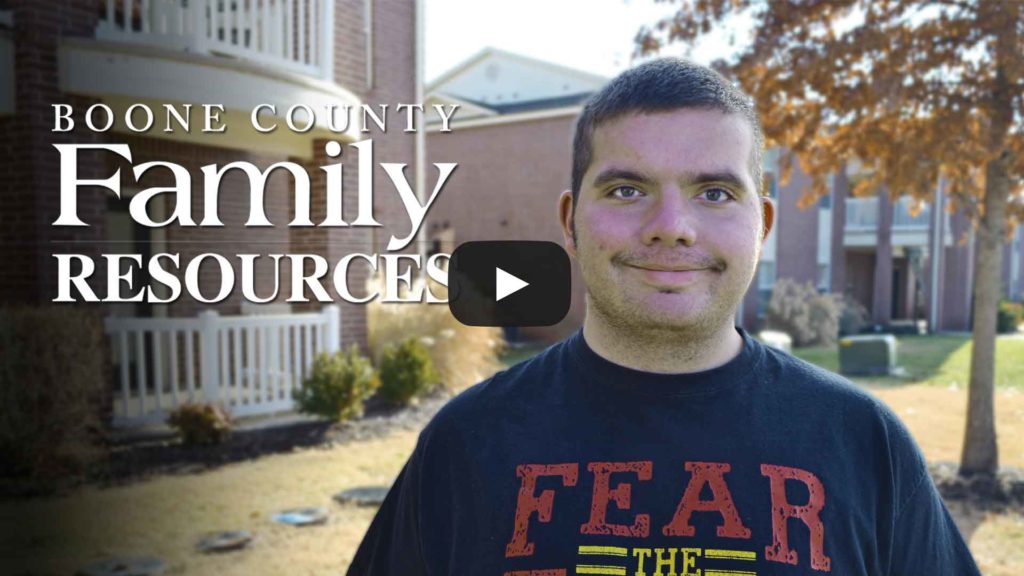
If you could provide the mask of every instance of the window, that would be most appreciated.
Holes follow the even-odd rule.
[[[773,288],[776,278],[775,261],[762,261],[759,263],[758,276],[758,286],[759,290],[770,290]]]

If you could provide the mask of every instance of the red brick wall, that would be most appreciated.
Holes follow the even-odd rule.
[[[576,116],[466,128],[454,127],[451,133],[432,132],[428,134],[427,150],[429,162],[458,162],[458,167],[436,203],[431,215],[432,223],[448,223],[455,230],[455,243],[477,240],[547,240],[563,245],[563,238],[557,216],[557,201],[561,192],[569,187],[571,163],[570,140]],[[584,287],[574,262],[572,306],[566,319],[554,327],[525,329],[519,332],[524,336],[553,341],[563,337],[582,325],[585,310]]]
[[[810,185],[810,178],[795,166],[788,184],[778,186],[777,211],[776,279],[791,278],[802,284],[808,282],[816,283],[817,270],[818,210],[815,206],[801,211],[797,205],[805,187]]]
[[[102,228],[54,228],[50,224],[56,219],[59,193],[59,157],[51,145],[56,142],[83,143],[95,141],[97,137],[87,133],[52,135],[52,103],[71,103],[71,97],[60,93],[58,86],[57,53],[58,39],[62,36],[90,35],[95,25],[95,3],[89,0],[70,0],[43,2],[24,0],[11,0],[8,4],[14,18],[15,115],[0,119],[0,151],[4,158],[0,172],[0,256],[3,260],[5,272],[0,280],[0,299],[7,303],[22,303],[55,298],[56,265],[51,254],[57,252],[99,253],[95,240],[102,238]],[[84,190],[80,195],[80,214],[84,220],[95,219],[101,210],[102,190]],[[80,169],[80,175],[87,178],[95,175],[88,166]]]

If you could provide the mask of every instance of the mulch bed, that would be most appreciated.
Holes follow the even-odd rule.
[[[394,408],[373,400],[367,401],[363,418],[337,424],[324,420],[307,420],[255,427],[238,426],[224,443],[210,446],[185,446],[171,432],[126,440],[109,439],[107,447],[107,458],[81,477],[64,477],[44,483],[0,475],[0,500],[53,495],[67,492],[86,484],[104,486],[122,485],[159,475],[189,474],[214,469],[224,465],[258,458],[263,456],[309,449],[326,449],[351,442],[381,438],[396,430],[420,430],[451,397],[452,393],[442,389],[419,399],[418,403],[406,408]]]
[[[309,421],[252,429],[235,430],[226,442],[213,446],[185,446],[175,438],[129,443],[111,446],[107,465],[89,479],[102,485],[121,484],[156,475],[193,473],[212,469],[227,464],[304,449],[326,449],[350,442],[381,438],[396,430],[418,430],[424,426],[452,395],[448,391],[441,390],[422,398],[416,404],[407,408],[396,408],[371,401],[367,403],[364,416],[359,419],[336,424],[328,421]]]
[[[958,466],[950,462],[938,462],[929,465],[929,471],[942,497],[948,501],[964,501],[976,509],[1000,512],[1010,510],[1024,512],[1024,470],[1004,467],[994,476],[982,476],[962,477],[957,474]]]

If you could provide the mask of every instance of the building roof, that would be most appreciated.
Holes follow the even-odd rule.
[[[487,48],[443,74],[427,86],[427,94],[471,103],[480,108],[492,110],[499,114],[507,114],[563,107],[580,103],[606,83],[608,78],[549,62],[492,48]]]

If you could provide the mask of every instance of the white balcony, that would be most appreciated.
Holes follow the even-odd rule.
[[[344,133],[330,130],[328,109],[347,110],[350,117],[362,102],[355,93],[334,81],[335,45],[334,2],[327,0],[99,0],[101,15],[93,37],[62,37],[59,54],[61,92],[90,96],[109,106],[116,118],[123,119],[132,105],[141,104],[158,111],[167,106],[214,104],[225,107],[222,124],[231,128],[219,134],[198,129],[168,130],[158,127],[145,133],[149,137],[279,156],[313,159],[315,138],[358,140],[354,121]],[[271,133],[256,132],[249,118],[257,106],[273,107],[275,118],[267,118],[263,124],[284,126],[288,110],[299,103],[314,111],[312,130],[301,133],[281,128]],[[126,132],[123,121],[114,123],[113,132]],[[309,117],[300,112],[299,122]]]
[[[333,1],[327,0],[106,0],[96,31],[96,39],[173,49],[189,53],[231,57],[328,80],[333,78],[334,34]]]
[[[915,200],[909,196],[901,196],[893,206],[892,229],[892,245],[897,246],[923,246],[928,244],[928,234],[932,219],[931,205],[923,202],[915,213]],[[876,244],[879,212],[879,197],[847,198],[846,203],[846,216],[844,232],[844,246],[872,246]],[[946,234],[946,241],[950,243],[949,226],[949,214],[944,212],[943,217]]]

